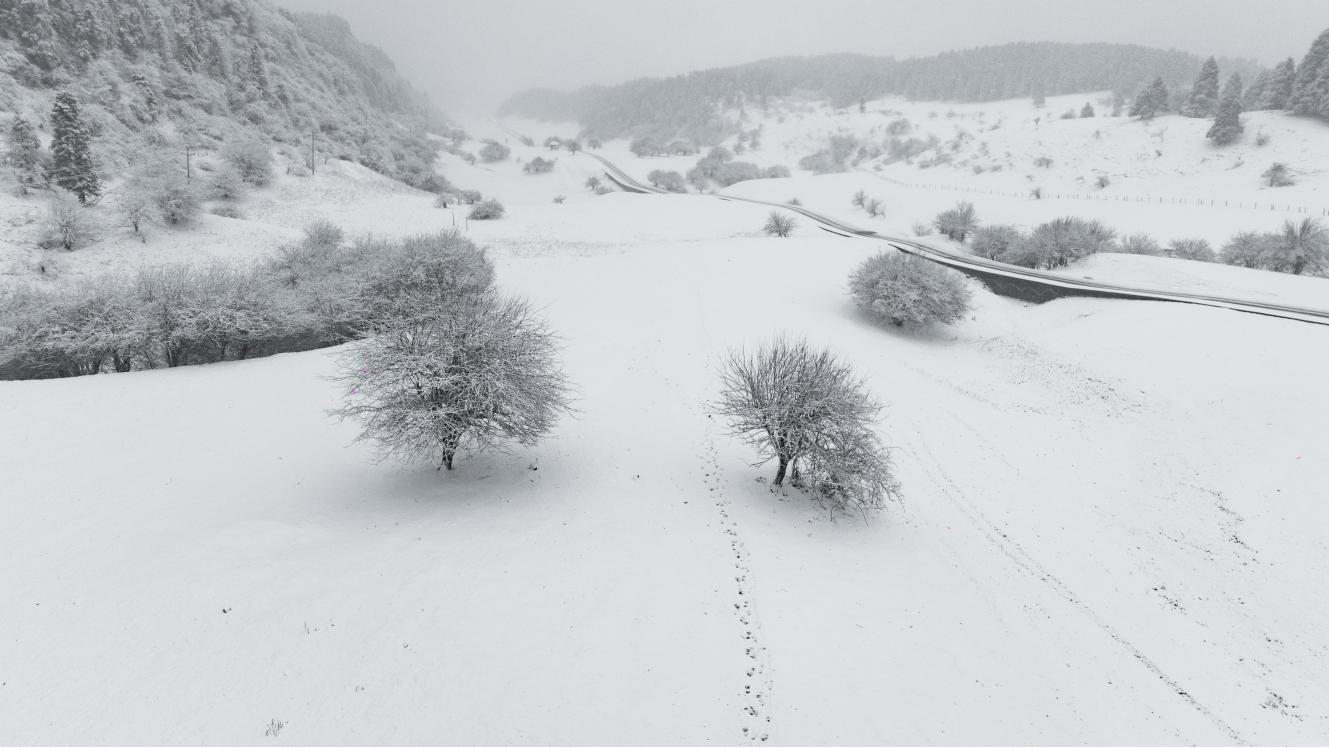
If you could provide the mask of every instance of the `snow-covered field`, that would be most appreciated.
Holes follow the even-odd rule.
[[[901,139],[936,137],[941,145],[908,163],[883,156],[866,159],[852,168],[863,174],[843,174],[843,206],[847,211],[851,194],[860,188],[885,201],[886,215],[878,221],[883,227],[904,230],[962,199],[973,201],[983,220],[1029,226],[1064,215],[1101,219],[1122,233],[1148,232],[1165,242],[1178,238],[1203,237],[1217,247],[1238,231],[1272,231],[1288,218],[1323,217],[1329,209],[1329,124],[1278,112],[1251,112],[1243,115],[1245,133],[1237,144],[1219,149],[1204,137],[1211,121],[1168,115],[1146,122],[1126,117],[1108,117],[1104,93],[1050,97],[1041,109],[1024,99],[976,104],[912,101],[890,98],[869,102],[861,115],[855,107],[839,110],[814,102],[777,102],[768,115],[750,107],[741,125],[748,130],[762,128],[761,147],[735,156],[763,167],[784,165],[799,175],[798,160],[827,147],[831,135],[851,135],[866,145],[884,145],[891,123],[906,119],[911,126]],[[688,171],[698,157],[640,158],[629,153],[625,140],[606,143],[603,154],[640,179],[653,169]],[[571,136],[576,125],[510,119],[507,125],[540,141],[548,135]],[[1287,163],[1297,183],[1271,189],[1260,175],[1274,162]],[[1061,121],[1060,114],[1092,102],[1099,117]],[[809,200],[792,184],[779,198]],[[941,152],[950,162],[920,169]],[[1042,156],[1052,160],[1046,168],[1034,164]],[[1043,191],[1041,201],[1030,197],[1035,186]],[[1108,178],[1107,187],[1098,187],[1099,176]],[[735,189],[754,189],[756,182]]]
[[[499,196],[510,209],[503,221],[482,224],[349,166],[249,197],[246,222],[207,218],[208,245],[237,258],[263,254],[320,214],[356,233],[391,235],[458,225],[491,251],[502,288],[531,297],[561,334],[579,411],[537,448],[460,459],[454,473],[372,460],[351,425],[332,420],[336,349],[200,367],[0,385],[0,742],[11,743],[838,743],[1323,743],[1329,736],[1328,540],[1329,441],[1324,434],[1329,328],[1178,304],[1072,299],[1032,307],[976,289],[973,315],[950,328],[913,332],[881,329],[856,312],[845,291],[847,273],[875,248],[802,225],[789,240],[759,235],[767,208],[692,196],[591,195],[581,184],[595,171],[589,158],[562,153],[552,175],[522,176],[517,162],[471,167],[445,154],[442,168],[454,183]],[[903,484],[903,501],[871,520],[829,516],[800,492],[770,490],[769,473],[707,413],[722,352],[781,332],[832,348],[852,363],[887,406],[881,429]],[[864,174],[738,184],[736,193],[801,198],[809,207],[854,217],[847,199]],[[189,240],[110,243],[60,257],[69,276],[193,251]],[[1180,262],[1106,255],[1069,272],[1210,283]],[[1329,283],[1222,268],[1227,291],[1286,299]],[[1163,236],[1207,235],[1228,213],[1147,212],[1115,207]],[[924,220],[955,196],[891,192],[881,183],[890,210],[882,227]],[[978,203],[981,218],[1036,222],[1048,203]]]

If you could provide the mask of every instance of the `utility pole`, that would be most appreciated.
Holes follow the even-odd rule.
[[[316,168],[316,155],[315,144],[316,128],[311,128],[310,139],[310,151],[309,160],[310,174],[311,178],[314,176]]]
[[[187,182],[192,180],[191,158],[195,153],[195,146],[185,142],[184,151],[186,158],[186,172]]]

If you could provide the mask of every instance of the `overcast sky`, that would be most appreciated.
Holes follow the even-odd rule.
[[[664,76],[776,56],[852,52],[909,57],[953,49],[1017,41],[1096,41],[1130,43],[1209,54],[1252,58],[1268,65],[1291,54],[1299,60],[1315,36],[1329,25],[1329,0],[920,0],[556,0],[276,0],[291,9],[333,12],[349,20],[357,36],[386,50],[401,71],[444,111],[488,112],[511,93],[529,87],[572,88],[591,83],[612,83],[643,75]]]

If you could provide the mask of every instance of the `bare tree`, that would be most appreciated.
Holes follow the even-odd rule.
[[[863,384],[845,363],[827,350],[814,350],[804,341],[795,342],[782,338],[752,351],[730,351],[721,372],[721,393],[713,411],[730,422],[731,431],[758,450],[763,458],[759,465],[774,459],[778,463],[773,485],[781,485],[788,476],[798,485],[810,485],[821,498],[840,508],[852,505],[864,509],[878,507],[898,489],[891,472],[889,458],[872,427],[882,407],[867,393]]]
[[[558,363],[556,340],[546,324],[532,313],[527,301],[487,293],[477,297],[459,297],[439,307],[436,314],[404,324],[355,345],[344,354],[339,379],[346,391],[346,403],[334,415],[359,422],[363,428],[357,439],[375,441],[379,458],[428,459],[450,470],[458,450],[502,449],[507,441],[531,446],[551,430],[559,416],[570,411],[568,402],[570,387]]]
[[[52,196],[48,208],[48,215],[43,230],[42,246],[53,247],[60,247],[67,251],[79,248],[95,240],[95,233],[91,223],[81,209],[81,205],[72,194],[58,189]]]
[[[955,208],[944,211],[938,215],[934,221],[934,225],[940,233],[955,241],[964,242],[968,235],[974,231],[977,225],[976,213],[973,204],[966,201],[960,201]]]

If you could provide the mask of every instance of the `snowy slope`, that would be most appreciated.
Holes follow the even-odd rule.
[[[275,742],[611,743],[741,742],[747,734],[777,742],[1323,742],[1327,726],[1325,597],[1313,594],[1329,577],[1320,489],[1329,478],[1322,422],[1329,396],[1307,373],[1329,364],[1322,328],[1180,305],[1078,300],[1028,307],[980,292],[973,318],[946,330],[910,334],[879,329],[853,311],[842,285],[866,246],[833,237],[669,239],[681,221],[728,236],[728,219],[708,212],[715,201],[615,195],[563,206],[570,222],[658,232],[663,239],[623,241],[616,251],[588,252],[574,241],[537,254],[494,240],[501,284],[540,303],[566,341],[567,367],[579,386],[579,413],[539,448],[464,460],[455,474],[369,461],[350,425],[331,422],[333,351],[230,364],[61,381],[0,383],[0,440],[6,522],[0,526],[0,568],[10,570],[0,605],[0,724],[5,742],[258,742],[273,719],[285,723]],[[771,492],[749,453],[704,413],[720,352],[783,331],[835,348],[855,364],[889,406],[882,430],[895,452],[906,501],[873,521],[828,517],[800,493]]]
[[[460,459],[455,473],[373,461],[351,425],[333,421],[335,350],[191,368],[0,385],[0,743],[744,743],[1324,743],[1329,736],[1326,542],[1329,396],[1318,375],[1329,363],[1325,328],[1179,304],[1070,299],[1031,307],[976,289],[972,317],[944,330],[886,331],[861,317],[844,293],[848,272],[875,248],[800,225],[789,240],[761,236],[766,207],[694,196],[593,195],[582,185],[597,169],[591,158],[561,153],[553,174],[524,176],[520,163],[548,151],[516,146],[511,162],[471,166],[445,153],[441,167],[453,183],[500,197],[510,209],[503,221],[479,222],[349,164],[332,164],[313,180],[284,177],[243,204],[247,221],[205,217],[198,230],[119,238],[60,257],[67,277],[178,257],[259,257],[319,216],[359,233],[393,236],[455,225],[492,252],[502,288],[531,297],[561,334],[579,411],[539,447]],[[893,449],[905,500],[872,520],[828,516],[802,493],[769,489],[770,470],[706,414],[722,352],[785,332],[833,348],[853,364],[888,407],[880,430]],[[741,183],[733,193],[786,200],[882,229],[904,231],[957,199],[944,191],[897,189],[867,173]],[[1303,303],[1329,282],[1152,258],[1099,256],[1066,272]],[[1084,201],[1165,239],[1251,227],[1231,211]],[[1050,201],[980,201],[982,219],[1037,223]],[[875,223],[848,204],[861,186],[880,187],[889,212]],[[622,158],[613,142],[604,151],[627,168],[655,167],[656,159]]]
[[[1169,115],[1145,122],[1125,117],[1106,117],[1102,93],[1051,97],[1044,108],[1036,108],[1026,99],[984,103],[916,102],[895,98],[868,102],[866,114],[853,109],[836,110],[815,102],[780,100],[766,113],[750,108],[740,125],[746,130],[761,128],[761,147],[736,156],[763,167],[784,165],[801,177],[798,160],[827,147],[831,135],[851,135],[867,146],[885,146],[890,123],[907,119],[911,129],[899,138],[938,139],[938,146],[908,161],[891,161],[886,155],[865,159],[851,168],[855,173],[826,177],[841,181],[845,209],[852,193],[861,188],[886,202],[888,225],[906,228],[961,200],[973,201],[984,221],[1034,225],[1066,214],[1104,220],[1124,234],[1149,231],[1165,243],[1178,238],[1205,237],[1217,248],[1235,232],[1275,230],[1286,218],[1323,217],[1329,209],[1329,126],[1320,121],[1273,112],[1244,113],[1245,135],[1234,145],[1219,149],[1204,137],[1210,121]],[[601,152],[640,180],[654,168],[687,173],[698,157],[637,158],[628,151],[626,141],[610,141]],[[1290,187],[1269,188],[1259,175],[1275,161],[1287,163],[1297,182]],[[516,130],[538,136],[568,128],[566,124],[530,122],[505,119]],[[1062,112],[1092,102],[1100,116],[1089,119],[1059,120]],[[808,200],[797,181],[779,198]],[[926,167],[940,153],[948,162]],[[1042,156],[1052,160],[1047,168],[1034,164]],[[1034,187],[1042,189],[1042,200],[1030,197]],[[1096,186],[1100,175],[1109,178],[1107,187]],[[735,189],[776,189],[749,184]]]

